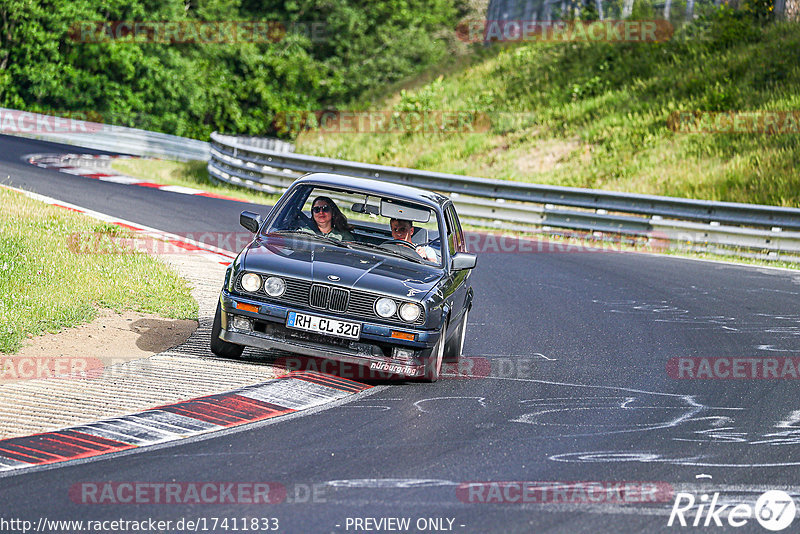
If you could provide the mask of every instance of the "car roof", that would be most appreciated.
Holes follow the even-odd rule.
[[[377,196],[387,196],[442,208],[449,199],[444,195],[410,186],[377,180],[327,173],[311,173],[305,175],[294,182],[293,186],[302,184],[326,186],[334,188],[342,188],[363,193],[373,193]]]

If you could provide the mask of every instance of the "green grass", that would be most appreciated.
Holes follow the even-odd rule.
[[[154,313],[165,317],[187,319],[197,319],[197,304],[191,296],[189,285],[170,268],[156,259],[145,254],[123,252],[110,237],[130,237],[127,230],[30,199],[16,192],[0,188],[0,353],[12,353],[18,350],[28,335],[59,331],[95,319],[98,308],[123,309]]]
[[[666,122],[673,111],[800,111],[800,22],[760,26],[739,13],[724,9],[713,12],[693,25],[679,28],[672,40],[662,43],[532,43],[477,50],[471,62],[460,61],[462,66],[412,89],[395,92],[366,106],[376,110],[468,110],[486,113],[493,119],[490,131],[474,133],[323,134],[312,130],[301,134],[296,141],[300,153],[461,174],[518,181],[682,197],[798,207],[800,203],[800,134],[688,134],[672,132]]]
[[[227,196],[253,203],[270,205],[276,202],[279,196],[246,189],[214,181],[210,178],[204,161],[194,161],[182,162],[158,159],[133,158],[129,159],[118,159],[112,162],[113,169],[124,174],[152,182],[167,185],[176,185],[201,189],[210,193]]]

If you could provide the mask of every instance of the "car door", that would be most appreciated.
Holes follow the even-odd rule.
[[[467,302],[471,269],[460,270],[456,271],[452,269],[452,257],[459,252],[466,252],[464,236],[453,203],[449,202],[445,208],[445,220],[447,232],[446,251],[450,257],[448,263],[449,269],[447,286],[445,290],[445,299],[450,311],[450,325],[458,325],[464,311]],[[451,328],[448,334],[452,334],[456,329]]]

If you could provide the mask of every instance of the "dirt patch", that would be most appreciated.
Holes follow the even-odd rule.
[[[580,149],[581,145],[577,139],[569,140],[548,140],[540,142],[537,146],[517,158],[516,165],[518,170],[523,173],[537,173],[551,171],[575,151]],[[586,154],[584,150],[584,159]]]
[[[101,309],[97,318],[92,322],[64,330],[56,334],[43,334],[29,339],[28,344],[11,357],[26,358],[85,358],[90,357],[99,359],[105,366],[126,361],[148,357],[176,346],[187,340],[197,327],[197,321],[169,319],[150,314],[128,311],[118,313],[112,310]]]

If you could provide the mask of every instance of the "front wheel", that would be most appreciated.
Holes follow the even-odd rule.
[[[458,329],[446,346],[444,356],[445,360],[457,362],[462,355],[465,338],[465,334],[467,329],[467,323],[469,311],[469,308],[466,308],[463,313],[461,322],[459,324]]]
[[[436,382],[440,375],[446,341],[446,328],[443,326],[440,332],[439,338],[431,353],[431,354],[427,361],[423,381],[428,382]]]
[[[218,302],[212,326],[210,346],[212,352],[216,355],[223,358],[236,359],[240,358],[244,349],[243,345],[239,345],[222,340],[219,336],[221,332],[221,304]]]

